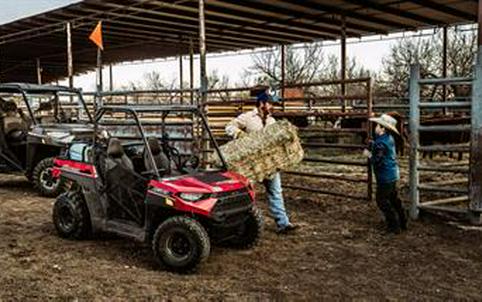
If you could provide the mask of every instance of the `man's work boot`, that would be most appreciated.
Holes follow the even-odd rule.
[[[281,227],[278,228],[277,233],[280,234],[287,234],[291,233],[297,229],[298,227],[297,225],[290,223],[288,225]]]

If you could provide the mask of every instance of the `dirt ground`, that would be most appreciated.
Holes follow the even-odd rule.
[[[411,223],[409,231],[397,236],[387,236],[381,230],[381,218],[374,203],[285,190],[286,203],[293,218],[302,228],[295,234],[288,236],[275,235],[273,222],[269,219],[260,245],[252,250],[244,251],[214,247],[210,257],[196,275],[179,275],[160,271],[151,257],[150,249],[121,239],[109,237],[87,241],[68,241],[57,237],[51,221],[52,199],[39,198],[23,177],[0,176],[0,300],[42,300],[49,298],[112,300],[137,299],[162,300],[227,300],[236,301],[348,299],[431,300],[465,299],[482,300],[482,232],[476,229],[463,229],[430,216]],[[264,196],[259,194],[260,205],[265,209]],[[340,189],[351,190],[348,186]]]

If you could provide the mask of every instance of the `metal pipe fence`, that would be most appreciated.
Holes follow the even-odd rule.
[[[370,78],[322,81],[317,82],[285,85],[283,88],[285,95],[280,105],[275,108],[274,117],[287,119],[298,126],[300,136],[307,155],[298,170],[285,171],[284,175],[291,175],[285,181],[285,188],[349,198],[371,200],[372,196],[372,178],[371,167],[367,159],[361,156],[361,150],[367,146],[367,142],[371,135],[371,128],[367,118],[372,117],[372,83]],[[217,141],[222,144],[229,140],[224,131],[226,124],[234,117],[255,107],[256,100],[250,96],[251,87],[207,90],[207,100],[202,106],[206,113],[209,125]],[[179,104],[188,99],[191,93],[195,93],[194,103],[199,105],[199,92],[185,88],[184,90],[150,90],[103,92],[101,96],[105,105]],[[199,141],[197,145],[202,146],[202,135],[197,128],[200,124],[193,120],[166,120],[166,127],[178,134],[168,137],[172,145],[191,141],[195,138]],[[353,183],[366,192],[353,193],[340,190],[320,189],[318,183],[323,180],[341,182],[334,187],[341,187],[343,183]],[[149,120],[150,116],[140,116],[154,133],[156,127],[160,127],[160,121]],[[95,93],[85,93],[85,97],[92,111]],[[109,126],[120,127],[125,121],[115,123],[115,119],[120,119],[124,117],[112,117]],[[346,95],[339,95],[341,85],[346,85]],[[293,185],[292,177],[299,178],[302,185]],[[125,139],[131,139],[136,136],[126,132]],[[204,153],[209,153],[213,150],[200,150]],[[344,173],[336,172],[337,169],[344,169]],[[337,121],[342,121],[340,126],[335,126]],[[347,169],[358,172],[347,173]],[[342,155],[352,154],[347,158]],[[364,104],[363,108],[356,107]],[[304,168],[309,167],[310,172]]]
[[[477,70],[481,68],[479,64],[475,68],[476,72],[473,78],[464,78],[420,79],[420,66],[416,65],[411,66],[410,83],[410,112],[409,116],[410,136],[410,184],[411,214],[412,218],[418,218],[420,210],[440,212],[440,211],[467,215],[468,218],[475,215],[480,217],[482,206],[480,199],[480,193],[474,193],[474,167],[476,163],[474,159],[474,152],[479,154],[481,150],[474,150],[474,132],[480,131],[480,122],[476,116],[480,116],[482,112],[479,104],[481,99],[476,93],[481,89],[482,73],[477,75]],[[429,85],[439,85],[441,84],[447,85],[454,84],[473,85],[472,101],[467,101],[466,97],[458,101],[443,102],[421,98],[421,87]],[[460,161],[453,163],[442,163],[432,162],[423,164],[418,153],[427,151],[448,152],[462,152],[470,155],[470,162]],[[425,112],[434,109],[445,109],[450,108],[452,114],[458,111],[458,118],[451,119],[443,118],[424,123],[423,118]],[[423,173],[433,175],[443,179],[424,183]],[[425,142],[422,146],[422,138],[429,139],[430,143]],[[473,202],[473,198],[477,198],[480,202]],[[472,136],[464,134],[472,132]],[[458,139],[450,141],[450,137]]]
[[[372,199],[372,182],[371,167],[366,159],[361,157],[361,150],[367,146],[367,141],[371,134],[371,130],[368,118],[372,116],[371,79],[367,78],[356,79],[323,81],[311,83],[292,84],[282,87],[285,96],[273,114],[276,119],[285,118],[298,126],[302,145],[305,150],[305,157],[300,168],[293,170],[285,171],[284,174],[291,176],[284,180],[284,188],[341,197],[368,200]],[[253,109],[256,101],[248,96],[252,86],[233,89],[208,91],[208,101],[205,106],[210,125],[218,140],[224,142],[229,140],[224,133],[224,128],[229,121],[239,114]],[[341,190],[320,189],[319,184],[322,180],[350,183],[365,184],[365,193],[355,194]],[[360,169],[357,176],[351,176],[346,173],[327,172],[338,167],[352,169],[351,166]],[[344,120],[356,124],[348,127],[334,128],[336,120]],[[337,90],[342,84],[347,84],[347,96],[338,95]],[[347,136],[358,137],[359,143],[343,142],[342,138]],[[352,154],[356,159],[342,157],[348,152],[357,152]],[[355,104],[366,104],[365,108],[355,108]],[[345,100],[347,104],[343,113],[343,107]],[[336,156],[327,156],[331,152]],[[340,184],[334,187],[344,187]],[[356,86],[350,89],[350,85]]]

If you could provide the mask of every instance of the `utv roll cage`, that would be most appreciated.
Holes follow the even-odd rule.
[[[221,162],[222,166],[218,168],[222,171],[226,171],[228,170],[226,161],[219,148],[219,146],[214,137],[205,116],[199,108],[195,106],[185,105],[176,105],[162,106],[142,105],[132,106],[110,105],[100,107],[95,115],[94,126],[94,133],[98,132],[99,125],[103,124],[99,122],[106,113],[122,113],[129,114],[133,117],[134,122],[138,129],[143,143],[146,149],[149,160],[155,169],[155,175],[158,179],[161,178],[151,149],[149,145],[141,119],[139,117],[139,113],[143,114],[148,113],[161,113],[161,133],[164,138],[166,132],[165,127],[165,119],[171,112],[190,113],[193,117],[196,116],[200,118],[203,127],[206,132],[198,139],[204,140],[204,136],[207,135],[215,151]],[[93,135],[95,140],[97,135]]]
[[[54,107],[55,112],[58,112],[60,104],[58,100],[58,96],[59,92],[69,93],[77,95],[88,118],[88,122],[92,123],[93,121],[92,115],[90,113],[83,97],[81,89],[66,87],[67,86],[45,85],[40,85],[25,83],[2,83],[0,86],[0,93],[17,93],[21,94],[26,107],[32,121],[33,125],[37,125],[38,123],[33,112],[32,107],[29,101],[28,94],[36,94],[51,93],[56,97],[55,108]]]

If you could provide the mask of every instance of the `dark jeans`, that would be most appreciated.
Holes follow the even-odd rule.
[[[407,221],[404,208],[400,199],[398,196],[397,186],[397,182],[377,184],[376,199],[377,205],[384,215],[389,231],[396,232],[400,230],[400,229],[405,230]]]

